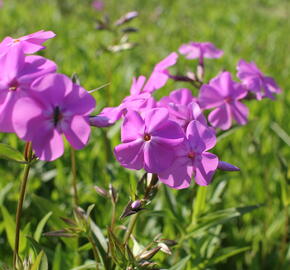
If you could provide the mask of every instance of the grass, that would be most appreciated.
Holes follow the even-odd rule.
[[[132,40],[139,44],[136,48],[116,54],[98,53],[102,46],[111,44],[115,38],[113,34],[95,30],[96,19],[102,17],[102,13],[93,10],[89,1],[65,0],[28,0],[24,1],[4,0],[4,6],[0,11],[0,38],[10,35],[16,37],[42,29],[55,31],[58,37],[47,42],[47,48],[42,55],[56,61],[60,72],[70,75],[75,72],[79,75],[82,85],[89,90],[110,82],[109,86],[94,93],[99,109],[104,106],[115,105],[128,93],[132,77],[140,74],[149,75],[155,63],[187,41],[210,41],[225,51],[224,58],[206,61],[208,80],[224,67],[234,73],[236,64],[240,58],[255,61],[262,70],[276,79],[283,91],[276,101],[249,102],[250,120],[248,125],[237,129],[219,141],[215,151],[222,159],[241,167],[241,173],[218,173],[208,189],[204,212],[248,205],[265,204],[260,208],[221,227],[223,233],[219,240],[223,247],[237,246],[241,247],[250,246],[249,250],[217,264],[213,269],[285,269],[290,259],[289,236],[289,161],[290,157],[289,138],[290,131],[289,118],[290,96],[287,92],[290,87],[289,73],[290,61],[289,51],[290,13],[290,3],[286,0],[199,0],[121,1],[105,0],[105,13],[114,20],[130,10],[137,10],[141,16],[131,24],[140,29],[138,33],[132,34]],[[135,181],[134,173],[122,169],[113,158],[111,150],[119,141],[117,131],[114,127],[103,131],[95,128],[89,147],[76,153],[80,204],[85,208],[92,203],[96,204],[93,215],[98,225],[103,229],[111,222],[108,213],[110,205],[105,199],[97,196],[93,188],[95,184],[107,188],[111,181],[120,194],[116,212],[120,214],[129,199],[130,184]],[[24,207],[22,227],[27,234],[33,233],[37,224],[47,211],[36,208],[38,203],[32,193],[52,201],[61,212],[71,216],[72,204],[72,175],[70,169],[70,151],[68,147],[65,156],[50,164],[40,162],[34,167]],[[176,230],[166,213],[171,210],[163,190],[149,208],[157,213],[152,219],[149,211],[141,216],[136,228],[139,240],[145,242],[161,231],[168,238],[175,238]],[[15,212],[21,168],[16,164],[0,160],[0,206],[4,206],[13,217]],[[176,197],[177,209],[186,217],[191,208],[191,199],[196,193],[196,186],[192,189],[177,191],[168,191]],[[10,262],[12,254],[8,244],[3,211],[0,217],[0,262]],[[186,256],[179,250],[174,248],[172,257],[168,258],[162,255],[156,257],[161,266],[166,267]],[[59,240],[42,237],[41,244],[51,251],[54,246],[65,251],[64,244]],[[70,251],[63,263],[63,270],[78,264],[83,255],[78,256]],[[11,135],[1,134],[0,139],[21,150],[24,144]],[[183,64],[192,65],[182,60],[177,69],[183,69]],[[57,260],[53,254],[47,253],[51,262]],[[46,231],[53,229],[53,221],[46,226]],[[193,240],[184,248],[193,249]],[[111,146],[107,143],[105,132],[111,141]],[[189,263],[185,269],[192,269]],[[280,160],[285,160],[284,168]]]

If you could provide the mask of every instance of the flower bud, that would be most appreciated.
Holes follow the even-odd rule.
[[[109,196],[108,192],[104,189],[98,186],[94,186],[95,191],[100,195],[103,197],[108,198]]]
[[[223,161],[219,161],[218,165],[218,169],[225,171],[240,171],[240,168],[237,167],[229,163]]]
[[[139,258],[142,260],[148,260],[152,258],[152,257],[156,255],[161,248],[162,247],[158,247],[154,248],[148,251],[143,252],[140,256],[139,254]]]

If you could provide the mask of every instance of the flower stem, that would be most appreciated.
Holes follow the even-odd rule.
[[[16,222],[15,239],[13,257],[13,269],[17,269],[16,267],[18,258],[20,234],[20,226],[23,204],[25,196],[29,173],[31,167],[32,155],[31,143],[27,142],[25,147],[25,151],[24,156],[26,160],[29,163],[25,164],[23,176],[20,189],[20,193],[17,207],[16,218]]]
[[[129,240],[135,226],[137,219],[137,218],[139,215],[139,213],[136,214],[132,216],[131,216],[127,231],[126,232],[124,240],[124,243],[127,244]]]
[[[71,146],[71,163],[73,179],[73,197],[75,206],[78,206],[79,201],[78,198],[77,184],[77,180],[76,163],[75,151]]]

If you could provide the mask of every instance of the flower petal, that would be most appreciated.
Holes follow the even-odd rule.
[[[189,124],[186,131],[186,136],[189,142],[191,149],[195,152],[200,153],[214,147],[216,143],[216,138],[215,133],[213,129],[199,122],[199,121],[194,120],[189,123]]]
[[[77,115],[73,116],[71,121],[68,127],[64,130],[64,134],[66,138],[73,147],[73,148],[78,149],[78,150],[83,148],[88,142],[91,130],[90,131],[90,126],[87,118],[83,116],[82,116]]]
[[[224,104],[213,111],[209,114],[208,119],[212,126],[221,128],[222,130],[226,130],[230,128],[231,126],[232,118],[231,113],[231,109],[229,105],[228,104]]]
[[[136,140],[128,143],[124,143],[116,146],[114,150],[114,153],[118,161],[124,167],[131,169],[139,170],[143,168],[144,166],[144,160],[143,147],[144,143],[143,140]]]
[[[181,158],[177,158],[173,164],[167,169],[166,170],[159,173],[158,174],[160,181],[172,188],[178,189],[182,189],[186,188],[190,186],[191,179],[193,175],[193,169],[192,164],[188,158],[187,157],[183,157]]]
[[[217,169],[218,164],[218,160],[217,156],[211,153],[206,152],[201,155],[201,159],[195,163],[196,168],[195,173],[195,182],[199,185],[203,186],[207,185],[211,182],[213,174],[214,174],[216,169]]]
[[[145,126],[144,125],[144,121],[141,117],[139,113],[135,111],[128,111],[124,119],[124,121],[122,125],[121,134],[121,139],[123,143],[127,143],[128,142],[133,141],[144,136],[144,130]]]

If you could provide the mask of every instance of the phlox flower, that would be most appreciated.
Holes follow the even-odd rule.
[[[55,72],[57,68],[55,63],[40,56],[25,56],[21,46],[14,46],[8,52],[8,53],[0,58],[0,131],[3,132],[15,132],[12,123],[12,113],[15,107],[15,102],[21,97],[29,95],[33,81],[45,74]]]
[[[17,38],[7,37],[0,43],[0,56],[5,54],[13,47],[21,45],[25,54],[32,54],[45,48],[46,47],[41,44],[50,39],[54,37],[55,37],[55,33],[51,31],[47,31],[41,30],[40,31],[21,37]]]
[[[221,72],[218,76],[214,78],[207,84],[202,85],[200,92],[199,99],[199,103],[202,109],[217,108],[210,113],[208,118],[210,123],[215,127],[219,127],[223,130],[229,129],[232,124],[232,119],[235,119],[238,124],[242,125],[246,124],[247,120],[248,113],[248,109],[245,105],[238,101],[243,98],[247,95],[247,90],[240,84],[233,81],[229,72]]]
[[[169,77],[169,73],[168,68],[176,64],[178,58],[178,54],[174,52],[173,52],[155,66],[153,71],[149,78],[144,86],[143,91],[145,92],[149,92],[151,93],[163,87],[166,83]]]
[[[121,136],[122,144],[115,147],[114,152],[117,159],[123,167],[131,169],[139,170],[143,168],[148,172],[153,173],[158,173],[168,168],[173,162],[175,158],[175,147],[184,140],[184,135],[182,130],[179,125],[169,120],[168,110],[164,108],[155,108],[146,111],[141,115],[135,111],[128,111],[124,119],[121,130]]]
[[[216,48],[215,45],[209,42],[189,42],[189,43],[181,45],[179,49],[179,53],[185,55],[187,59],[199,59],[202,63],[204,58],[219,58],[223,55],[223,51],[219,49]]]
[[[255,93],[258,100],[260,100],[263,98],[267,97],[271,99],[275,98],[274,94],[280,93],[282,91],[281,90],[278,86],[273,78],[264,75],[258,68],[254,62],[249,62],[249,63],[241,59],[238,64],[237,67],[237,72],[238,70],[237,76],[242,82],[242,83],[248,90],[253,92]]]
[[[192,177],[194,177],[195,181],[198,185],[208,185],[211,181],[214,173],[218,165],[218,160],[217,156],[206,151],[216,146],[216,139],[214,130],[195,120],[193,120],[188,124],[186,131],[186,137],[182,144],[177,147],[176,153],[176,157],[173,164],[165,170],[158,173],[159,180],[172,188],[181,189],[186,188],[190,185]]]
[[[193,120],[197,120],[202,123],[206,125],[207,124],[206,119],[203,114],[199,106],[196,102],[196,98],[192,96],[190,89],[182,88],[184,89],[179,89],[171,92],[169,96],[164,97],[158,102],[158,106],[167,108],[169,112],[169,119],[177,123],[186,130],[187,125]]]
[[[18,99],[12,114],[13,124],[16,133],[21,139],[32,142],[32,147],[36,155],[42,160],[51,161],[56,159],[62,155],[64,151],[64,147],[62,135],[64,135],[71,145],[76,149],[82,149],[87,143],[90,135],[89,114],[95,109],[95,100],[88,92],[78,85],[74,84],[69,78],[61,74],[49,74],[40,78],[33,83],[30,96],[28,96]]]
[[[104,9],[104,2],[100,0],[95,0],[94,2],[93,0],[92,6],[94,9],[100,11]]]

